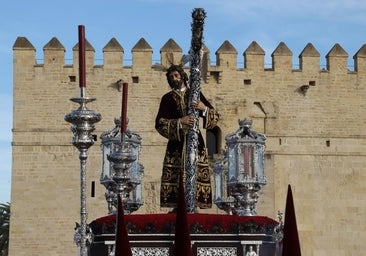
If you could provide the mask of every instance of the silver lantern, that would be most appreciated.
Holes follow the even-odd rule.
[[[239,120],[239,129],[235,132],[227,135],[225,139],[226,141],[226,151],[224,157],[220,160],[214,163],[213,167],[215,178],[215,196],[214,201],[217,206],[229,214],[244,216],[253,216],[257,215],[256,210],[256,206],[258,199],[258,192],[262,186],[266,184],[266,179],[264,175],[264,154],[266,137],[252,129],[252,121],[248,119]]]
[[[106,189],[105,196],[108,208],[108,213],[112,213],[116,211],[117,207],[117,195],[120,194],[122,199],[125,214],[129,214],[138,210],[143,203],[142,190],[142,182],[144,170],[144,166],[140,163],[141,139],[140,135],[127,129],[126,134],[121,134],[121,124],[120,119],[114,119],[115,127],[111,130],[107,132],[103,132],[101,136],[101,144],[103,157],[102,166],[102,171],[100,179],[100,183],[105,186]]]

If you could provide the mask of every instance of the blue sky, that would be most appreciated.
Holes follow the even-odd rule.
[[[18,35],[27,37],[37,50],[37,59],[42,63],[44,45],[53,37],[57,37],[66,49],[66,59],[72,59],[72,48],[78,41],[77,25],[84,25],[87,39],[93,46],[95,50],[96,64],[102,64],[102,49],[113,36],[118,40],[125,50],[125,59],[131,59],[131,50],[140,38],[144,37],[153,49],[153,61],[160,60],[159,50],[171,37],[180,45],[185,53],[189,50],[191,35],[191,13],[194,8],[204,8],[207,14],[204,30],[204,42],[211,52],[211,60],[215,60],[215,52],[226,39],[238,50],[239,61],[243,62],[242,54],[252,41],[256,41],[266,52],[265,62],[271,64],[270,56],[280,42],[284,42],[293,53],[295,69],[298,64],[298,55],[310,41],[321,55],[321,64],[325,65],[325,56],[336,43],[340,44],[349,56],[349,65],[353,66],[353,56],[366,42],[366,1],[352,0],[312,0],[302,1],[280,0],[225,0],[178,0],[174,1],[158,0],[135,0],[131,1],[113,0],[74,0],[52,1],[46,0],[31,1],[27,0],[9,1],[5,0],[2,4],[0,23],[0,114],[1,118],[0,135],[0,203],[10,201],[11,173],[12,109],[12,85],[13,79],[12,60],[12,47]]]

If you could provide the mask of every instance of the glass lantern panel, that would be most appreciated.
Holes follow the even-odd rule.
[[[237,146],[234,144],[233,144],[229,146],[228,151],[228,180],[229,182],[235,180],[237,180],[238,176],[238,170],[236,152]]]

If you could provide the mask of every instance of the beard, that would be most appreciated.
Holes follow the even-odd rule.
[[[183,80],[174,80],[170,82],[171,87],[176,90],[181,88],[182,83],[183,85]]]

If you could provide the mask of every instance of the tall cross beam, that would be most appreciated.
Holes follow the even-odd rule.
[[[206,16],[206,12],[201,8],[195,8],[192,13],[192,35],[190,53],[190,85],[191,87],[188,105],[189,107],[188,114],[193,115],[195,119],[194,125],[188,129],[187,145],[186,152],[186,176],[185,195],[187,206],[187,212],[193,213],[195,209],[196,196],[196,189],[198,150],[199,118],[199,110],[192,108],[192,102],[200,100],[201,70],[201,60],[202,58],[201,53],[203,42],[203,32],[204,20]]]

